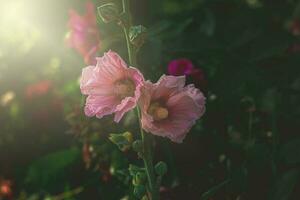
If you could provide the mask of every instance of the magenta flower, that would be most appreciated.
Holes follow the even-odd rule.
[[[192,80],[192,83],[194,83],[196,87],[200,88],[203,92],[204,91],[206,90],[207,82],[206,80],[202,69],[199,69],[195,68],[191,60],[183,58],[181,59],[176,59],[170,62],[168,66],[168,74],[176,76],[181,76],[185,75],[185,76],[190,79],[187,80]]]
[[[152,134],[170,138],[174,142],[181,143],[192,126],[194,125],[195,121],[203,115],[205,110],[205,98],[198,88],[197,90],[192,84],[185,87],[185,76],[167,76],[163,75],[157,83],[153,84],[150,82],[145,82],[143,89],[142,96],[140,100],[140,105],[142,112],[142,117],[141,121],[143,129]]]
[[[70,30],[70,34],[67,40],[69,46],[74,49],[81,55],[82,55],[86,64],[95,64],[95,57],[98,50],[99,50],[100,38],[99,30],[98,30],[96,18],[94,5],[90,2],[86,4],[86,14],[82,16],[78,14],[74,9],[69,11],[70,18],[68,24]]]
[[[190,75],[193,69],[194,69],[194,65],[193,64],[189,59],[181,58],[182,59],[178,59],[171,61],[168,65],[168,74],[176,76],[186,75]]]
[[[126,64],[117,53],[110,51],[105,53],[103,57],[97,58],[97,66],[89,66],[83,69],[80,85],[81,91],[83,94],[88,95],[85,107],[85,114],[88,116],[95,116],[99,118],[110,114],[115,113],[114,121],[119,122],[124,114],[135,107],[141,94],[141,89],[143,85],[144,81],[143,75],[139,71],[138,69],[131,67],[128,68]]]

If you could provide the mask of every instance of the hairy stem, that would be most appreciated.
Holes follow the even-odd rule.
[[[129,29],[132,25],[132,23],[130,11],[130,7],[129,0],[122,0],[123,6],[123,11],[125,15],[127,18],[127,22],[122,22],[122,26],[126,40],[127,48],[129,63],[131,65],[136,66],[136,52],[132,45],[131,46],[129,35]]]
[[[154,172],[152,151],[152,136],[149,134],[145,134],[145,133],[142,128],[141,123],[141,113],[139,107],[137,107],[137,112],[139,121],[140,131],[142,141],[143,145],[143,159],[148,181],[148,193],[150,197],[151,200],[159,200],[159,197],[158,188],[156,184],[156,177]],[[129,29],[132,25],[130,10],[129,0],[122,0],[123,6],[123,11],[125,15],[127,18],[127,22],[123,22],[122,25],[126,40],[128,54],[129,64],[136,67],[136,51],[135,49],[130,42],[129,33]]]

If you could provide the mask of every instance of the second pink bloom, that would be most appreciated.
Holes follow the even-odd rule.
[[[155,135],[166,137],[170,139],[174,142],[181,143],[190,129],[196,121],[199,118],[204,114],[205,108],[205,98],[201,92],[192,85],[185,86],[185,76],[162,76],[158,82],[154,84],[150,82],[146,82],[143,90],[143,94],[140,100],[140,105],[142,112],[142,125],[143,129]]]

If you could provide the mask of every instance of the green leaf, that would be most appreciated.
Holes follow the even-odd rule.
[[[29,166],[25,181],[26,184],[32,185],[36,187],[40,187],[43,188],[48,186],[55,182],[57,182],[66,175],[67,168],[71,168],[76,161],[77,161],[80,156],[80,150],[77,148],[71,148],[73,149],[64,150],[49,154],[35,161]]]

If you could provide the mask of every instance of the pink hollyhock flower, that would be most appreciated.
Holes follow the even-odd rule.
[[[82,16],[78,14],[74,9],[69,11],[70,18],[68,24],[69,29],[70,27],[70,34],[67,40],[69,46],[75,49],[78,53],[84,57],[86,64],[95,64],[95,58],[96,54],[99,49],[100,37],[99,31],[97,25],[94,5],[90,2],[86,4],[86,14]]]
[[[167,76],[163,75],[157,83],[153,84],[150,82],[145,82],[143,89],[142,96],[140,100],[140,105],[142,112],[142,117],[141,121],[143,129],[152,134],[170,138],[174,142],[181,143],[184,138],[197,119],[203,115],[205,110],[205,98],[202,93],[191,84],[185,87],[185,76]]]
[[[97,58],[97,66],[89,66],[83,69],[82,76],[80,84],[81,92],[88,96],[86,101],[85,112],[87,116],[92,116],[96,115],[96,117],[101,118],[106,115],[115,113],[114,121],[119,122],[124,114],[135,107],[141,94],[141,87],[143,86],[144,80],[143,75],[136,68],[130,67],[128,68],[126,64],[117,53],[110,51],[105,53],[103,57]]]
[[[186,75],[190,75],[193,69],[194,69],[194,65],[193,64],[189,59],[181,58],[182,59],[178,59],[171,61],[168,65],[168,73],[171,75],[177,76]]]

